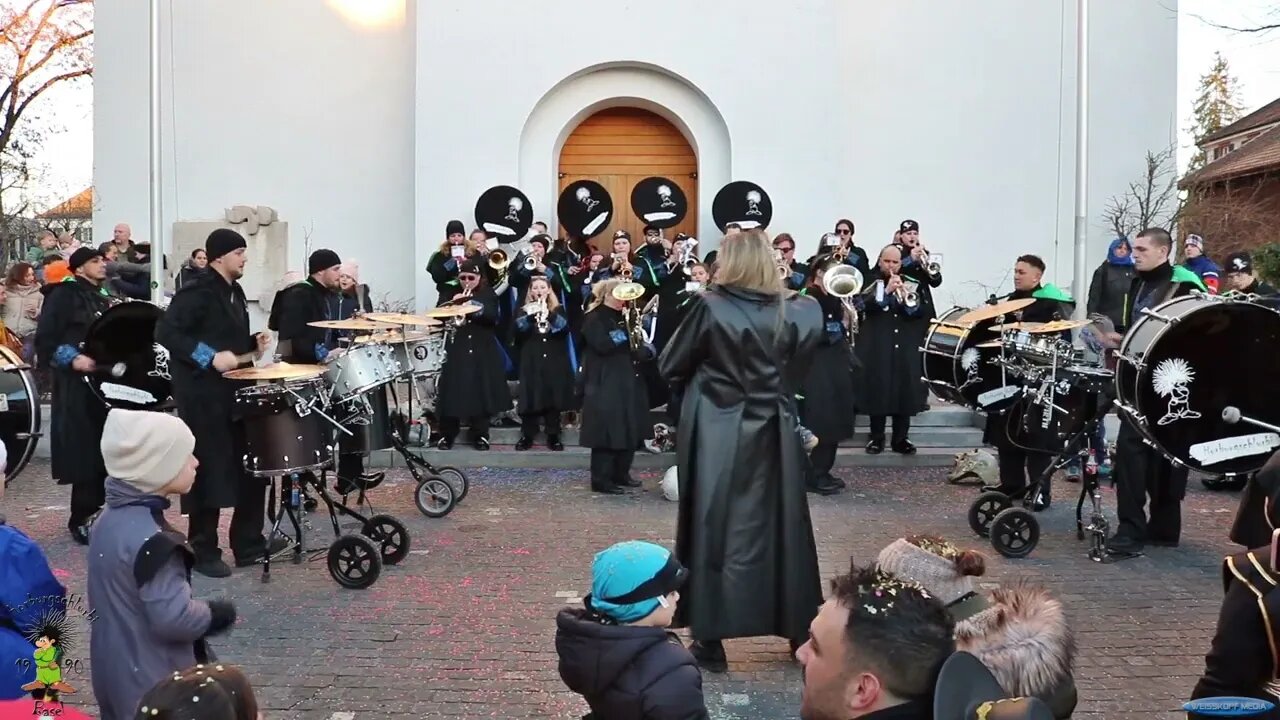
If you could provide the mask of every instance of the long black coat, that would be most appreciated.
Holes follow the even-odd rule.
[[[84,376],[71,369],[70,362],[78,352],[89,327],[98,316],[118,300],[102,289],[80,278],[48,286],[36,330],[35,347],[40,366],[51,370],[53,383],[52,416],[50,432],[52,473],[58,484],[102,483],[107,475],[99,444],[107,413],[106,405],[93,393]]]
[[[446,346],[446,355],[438,385],[437,413],[440,417],[461,418],[489,417],[512,408],[510,392],[507,386],[501,348],[494,332],[500,318],[497,298],[488,288],[478,288],[469,303],[481,306],[482,310],[466,316],[465,324],[454,331]]]
[[[252,384],[225,379],[211,364],[215,353],[227,350],[238,355],[256,350],[256,341],[251,335],[245,295],[238,282],[227,283],[217,272],[211,272],[177,292],[156,328],[156,341],[171,352],[170,371],[178,413],[191,430],[196,440],[194,454],[199,461],[195,483],[190,493],[182,497],[182,511],[233,507],[240,492],[260,490],[260,482],[249,477],[244,469],[243,456],[246,450],[242,426],[233,415],[235,390]]]
[[[679,508],[676,535],[676,556],[690,573],[677,609],[677,624],[690,627],[695,638],[716,639],[763,636],[803,639],[823,599],[814,539],[804,483],[804,453],[796,430],[797,412],[794,396],[815,346],[822,340],[823,326],[818,303],[798,295],[785,301],[781,318],[778,297],[716,285],[694,304],[659,360],[662,373],[682,401],[678,431]]]
[[[583,391],[580,445],[584,447],[625,451],[638,449],[644,440],[653,437],[653,426],[650,417],[647,390],[640,371],[633,359],[621,312],[602,304],[586,314],[583,323]]]
[[[337,294],[321,286],[310,278],[292,285],[282,291],[276,302],[278,306],[278,345],[277,352],[285,362],[300,364],[313,364],[321,362],[331,348],[336,347],[338,331],[310,326],[310,322],[333,319],[340,319],[334,313],[333,300],[337,298]]]
[[[569,348],[570,337],[568,318],[565,308],[561,305],[548,314],[548,332],[544,334],[537,331],[536,322],[521,309],[516,318],[514,327],[519,347],[521,372],[518,399],[519,414],[544,414],[548,412],[569,410],[575,407],[575,382],[576,372],[570,361]]]
[[[844,306],[840,299],[819,293],[814,295],[823,315],[823,332],[801,386],[800,414],[804,425],[824,442],[835,443],[853,436],[857,403],[854,382],[854,354],[847,338],[847,329],[844,324]]]
[[[865,319],[861,325],[855,349],[861,368],[855,387],[859,412],[869,415],[912,415],[927,410],[927,389],[922,379],[923,372],[920,348],[928,329],[928,321],[920,314],[924,308],[924,293],[920,295],[922,304],[915,310],[906,309],[893,294],[885,293],[884,301],[877,301],[875,281],[877,277],[873,275],[863,296],[865,300]]]

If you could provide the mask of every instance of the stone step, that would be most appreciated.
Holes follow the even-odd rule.
[[[478,451],[461,442],[451,450],[414,449],[433,465],[469,468],[582,469],[585,473],[589,468],[590,449],[570,445],[562,452],[554,452],[538,447],[521,453],[506,445],[493,445],[488,451]],[[972,447],[921,447],[915,455],[905,456],[889,451],[876,455],[870,455],[860,448],[841,448],[837,453],[835,467],[951,467],[956,453],[972,450]],[[633,467],[645,469],[665,469],[676,464],[676,453],[652,453],[641,451],[636,454]],[[370,455],[369,466],[383,468],[404,466],[403,459],[393,452],[381,451]]]
[[[943,447],[980,446],[982,438],[982,430],[974,427],[948,426],[913,426],[910,435],[912,442],[919,447]],[[519,439],[521,432],[519,428],[495,428],[490,429],[489,438],[494,445],[514,445]],[[858,429],[854,437],[841,443],[841,447],[864,447],[870,438],[865,426]],[[561,440],[567,446],[575,446],[579,444],[579,430],[575,428],[567,428],[562,433]],[[544,442],[545,436],[539,435],[538,443]],[[465,438],[465,432],[460,438]]]

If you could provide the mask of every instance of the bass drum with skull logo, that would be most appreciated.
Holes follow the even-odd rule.
[[[84,378],[96,395],[110,408],[138,410],[166,410],[173,407],[169,351],[154,340],[155,328],[163,312],[158,306],[146,301],[132,301],[115,305],[104,312],[89,326],[82,349],[104,371]],[[117,367],[116,373],[105,371]]]

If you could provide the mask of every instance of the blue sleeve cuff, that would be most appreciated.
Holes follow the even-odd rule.
[[[326,346],[320,343],[316,343],[314,347],[314,353],[317,360],[324,360],[330,352]]]
[[[552,317],[550,327],[553,332],[557,332],[566,328],[568,323],[566,317],[563,315],[556,315]]]
[[[210,365],[216,353],[215,349],[202,342],[197,344],[191,355],[191,359],[202,369],[207,369]]]
[[[615,329],[609,332],[610,339],[614,342],[615,345],[623,345],[629,343],[629,338],[626,332],[620,329]]]
[[[458,268],[458,264],[456,258],[451,258],[444,263],[444,268],[449,271],[452,271]]]
[[[516,326],[519,331],[524,332],[528,331],[530,329],[531,321],[529,316],[525,315],[516,319]]]
[[[69,367],[75,358],[81,354],[73,345],[61,345],[56,350],[52,359],[52,363],[55,367],[62,368]]]
[[[643,278],[644,271],[642,267],[637,266],[633,266],[632,275],[634,280],[638,280]]]

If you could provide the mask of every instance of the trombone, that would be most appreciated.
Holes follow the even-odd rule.
[[[644,335],[642,319],[642,313],[636,306],[636,301],[645,294],[645,289],[641,284],[633,282],[624,282],[615,286],[611,292],[612,297],[626,303],[623,312],[625,328],[629,338],[631,351],[638,351],[647,341]]]
[[[860,271],[855,267],[841,264],[825,271],[821,283],[822,289],[826,294],[840,299],[849,319],[849,335],[850,347],[854,342],[854,337],[858,331],[858,310],[852,299],[856,295],[862,290],[864,279]]]

